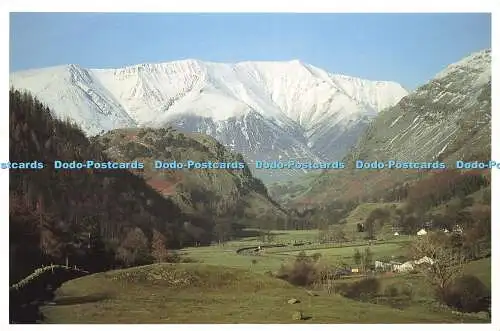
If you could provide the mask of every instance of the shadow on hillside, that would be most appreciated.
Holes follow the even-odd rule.
[[[57,306],[61,306],[81,304],[87,303],[98,302],[113,298],[112,297],[112,295],[108,293],[98,293],[94,294],[81,296],[71,296],[61,297],[59,298],[54,301]]]

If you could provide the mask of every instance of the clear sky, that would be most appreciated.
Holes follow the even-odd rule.
[[[475,51],[491,47],[491,14],[172,14],[49,13],[12,13],[10,25],[10,72],[64,64],[78,64],[87,68],[112,68],[147,62],[162,62],[189,58],[219,62],[233,62],[249,60],[287,60],[298,59],[334,73],[340,73],[369,79],[397,81],[407,88],[412,89],[425,82],[446,66]]]

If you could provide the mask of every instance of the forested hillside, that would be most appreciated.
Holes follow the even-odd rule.
[[[167,254],[166,249],[188,245],[193,240],[183,224],[205,224],[207,220],[185,215],[173,201],[166,199],[146,183],[141,177],[126,170],[54,170],[51,163],[55,160],[108,160],[107,155],[96,145],[90,142],[76,126],[53,119],[48,109],[29,94],[10,90],[10,162],[40,161],[47,163],[44,169],[10,169],[10,281],[13,282],[26,275],[39,265],[54,263],[77,265],[92,272],[116,266],[126,266],[144,263]]]
[[[140,172],[145,181],[164,196],[170,198],[186,213],[202,216],[208,216],[214,220],[216,235],[220,240],[228,239],[233,224],[264,228],[283,228],[289,217],[281,207],[270,198],[264,184],[253,176],[241,154],[230,152],[218,141],[204,134],[185,134],[171,128],[156,129],[142,128],[140,129],[117,129],[91,139],[97,142],[112,159],[126,162],[139,161],[144,163],[144,170]],[[189,160],[200,163],[205,162],[208,168],[208,162],[217,163],[216,168],[222,163],[243,166],[237,169],[225,168],[155,169],[155,161],[182,163],[186,165]]]

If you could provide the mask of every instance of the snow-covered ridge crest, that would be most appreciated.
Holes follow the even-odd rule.
[[[435,76],[434,79],[441,79],[451,74],[464,71],[479,72],[490,72],[491,76],[491,49],[487,49],[477,52],[475,52],[464,58],[454,63],[449,65]]]
[[[189,59],[162,63],[147,63],[112,69],[86,69],[76,65],[69,65],[11,73],[10,82],[14,87],[28,90],[49,106],[58,117],[70,118],[83,128],[87,134],[94,135],[111,129],[136,126],[160,127],[173,124],[186,130],[209,134],[234,150],[241,152],[250,160],[258,158],[312,158],[333,159],[341,157],[355,142],[369,120],[388,107],[392,106],[409,93],[399,84],[394,82],[374,81],[332,73],[297,60],[287,61],[248,61],[236,63],[219,63]]]
[[[102,94],[109,94],[138,125],[153,122],[163,122],[184,113],[221,120],[242,116],[251,111],[256,111],[266,117],[275,118],[284,122],[288,120],[299,122],[306,127],[312,127],[327,116],[341,109],[348,113],[366,112],[372,115],[381,110],[394,104],[408,93],[399,84],[391,82],[376,82],[343,75],[333,75],[323,70],[296,60],[285,62],[255,62],[225,63],[206,62],[190,59],[163,63],[147,63],[115,69],[83,69],[76,65],[61,66],[15,73],[11,77],[11,84],[30,89],[35,94],[56,88],[60,85],[75,84],[85,89],[84,85],[91,89],[99,86]],[[57,100],[50,100],[53,105]]]

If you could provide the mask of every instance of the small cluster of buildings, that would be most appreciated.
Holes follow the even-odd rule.
[[[461,226],[457,225],[455,226],[454,226],[451,232],[454,233],[463,233],[463,229]],[[423,236],[428,234],[428,231],[424,228],[423,228],[416,232],[417,237],[418,236]],[[449,230],[445,228],[445,229],[440,230],[445,233],[450,233],[450,231]],[[395,231],[394,234],[394,236],[398,236],[400,235],[399,231]]]
[[[416,266],[425,263],[430,265],[434,264],[434,260],[426,256],[418,260],[403,262],[389,261],[391,262],[375,261],[375,271],[398,272],[409,272],[415,269]]]

